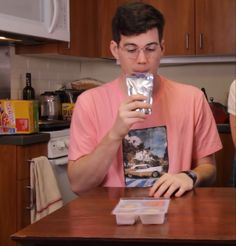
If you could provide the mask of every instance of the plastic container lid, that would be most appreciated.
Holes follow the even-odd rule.
[[[169,211],[168,210],[170,199],[160,198],[159,199],[153,198],[133,198],[131,199],[121,198],[119,202],[114,209],[113,208],[112,214],[116,215],[116,220],[117,224],[122,225],[133,224],[140,218],[141,222],[144,224],[160,224],[164,223],[165,218],[165,214]]]

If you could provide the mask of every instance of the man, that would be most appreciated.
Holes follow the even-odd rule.
[[[214,153],[222,147],[211,111],[201,91],[191,86],[181,84],[165,79],[157,74],[158,69],[164,50],[163,30],[164,24],[164,19],[161,13],[151,6],[140,2],[127,4],[118,8],[112,22],[113,38],[110,44],[110,49],[113,55],[120,63],[121,71],[119,78],[102,86],[87,91],[78,97],[72,118],[69,155],[68,172],[73,192],[79,193],[97,186],[108,186],[112,187],[129,186],[130,178],[127,170],[143,166],[140,153],[149,153],[149,160],[151,168],[161,168],[158,179],[153,178],[149,192],[150,196],[158,197],[162,196],[169,197],[173,194],[178,197],[190,190],[195,186],[210,184],[214,181],[216,171],[214,161]],[[128,96],[126,81],[126,76],[135,73],[150,73],[154,75],[153,100],[152,106],[145,102],[146,97],[140,94]],[[130,158],[127,153],[127,143],[135,149]],[[151,109],[152,113],[148,115],[136,109]],[[131,140],[135,138],[140,142],[137,147]],[[140,181],[136,176],[136,180],[132,179],[132,186]],[[128,165],[126,162],[131,159]]]

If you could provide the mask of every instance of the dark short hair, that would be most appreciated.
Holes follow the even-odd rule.
[[[140,2],[132,2],[124,4],[118,7],[112,21],[112,30],[113,40],[119,44],[122,35],[127,36],[136,35],[144,33],[153,28],[157,28],[159,36],[159,41],[161,42],[163,35],[164,26],[165,22],[163,14],[158,10],[151,5]]]

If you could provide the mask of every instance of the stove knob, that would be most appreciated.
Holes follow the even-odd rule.
[[[56,141],[55,146],[56,148],[60,149],[64,149],[66,147],[64,142],[62,141]]]

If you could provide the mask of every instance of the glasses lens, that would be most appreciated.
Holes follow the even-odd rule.
[[[128,58],[132,59],[136,59],[141,51],[143,51],[146,57],[149,57],[155,54],[157,50],[158,45],[157,43],[153,43],[145,46],[146,47],[140,48],[135,45],[126,45],[125,47],[121,47],[121,48],[125,53]]]

